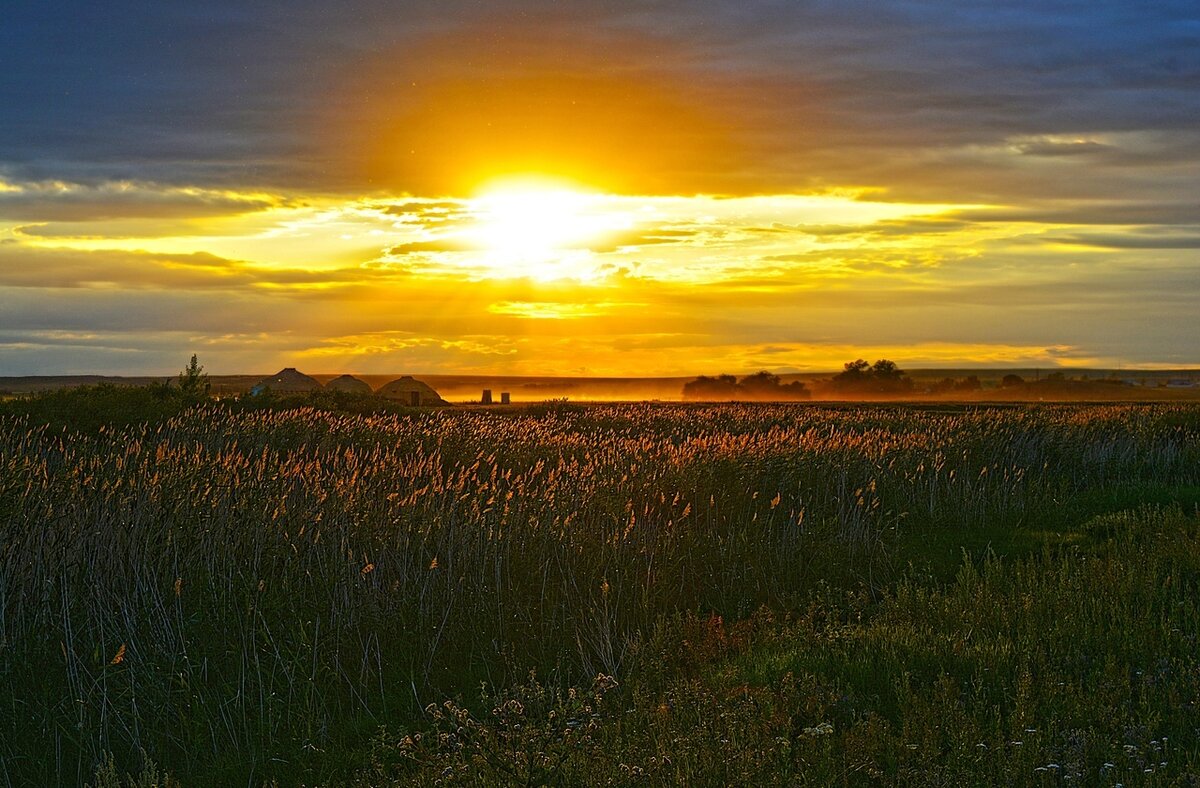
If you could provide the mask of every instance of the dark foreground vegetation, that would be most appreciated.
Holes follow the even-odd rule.
[[[92,415],[85,390],[72,407],[10,401],[0,417],[0,784],[167,784],[252,784],[471,785],[1192,784],[1200,773],[1200,410],[1188,406],[884,407],[630,405],[418,412],[347,398],[219,403],[169,393],[163,411],[152,400],[107,401]]]

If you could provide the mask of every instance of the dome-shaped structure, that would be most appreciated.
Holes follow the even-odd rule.
[[[251,394],[259,394],[267,391],[277,394],[306,393],[323,390],[321,384],[313,378],[301,373],[294,368],[285,368],[271,377],[265,378],[257,383],[251,390]]]
[[[379,396],[408,405],[444,405],[448,404],[436,391],[426,384],[408,375],[388,383],[375,392]]]
[[[326,390],[357,394],[371,394],[373,389],[365,382],[358,378],[348,374],[344,374],[329,381],[325,386]]]

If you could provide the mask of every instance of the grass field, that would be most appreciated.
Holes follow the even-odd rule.
[[[181,403],[164,394],[90,405],[85,391],[74,402],[4,402],[0,430],[0,784],[157,783],[156,768],[187,785],[328,784],[712,785],[731,784],[1189,784],[1200,777],[1200,533],[1200,407],[1179,404],[1042,406],[608,405],[378,412],[344,398],[263,406]]]

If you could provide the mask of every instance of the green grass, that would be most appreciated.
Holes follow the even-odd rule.
[[[102,385],[58,389],[30,395],[8,398],[0,397],[0,417],[23,417],[33,424],[81,432],[96,432],[103,428],[124,428],[149,423],[158,423],[178,414],[187,407],[196,404],[196,400],[185,395],[177,388],[166,385],[138,386]]]
[[[970,603],[967,568],[996,589],[1044,573],[1043,584],[1074,582],[1130,545],[1162,562],[1175,540],[1188,545],[1200,487],[1200,410],[1181,405],[922,408],[759,405],[624,405],[410,411],[337,398],[174,405],[175,411],[140,410],[144,391],[107,413],[111,391],[77,392],[70,409],[24,399],[0,423],[0,784],[68,784],[141,772],[147,758],[188,785],[423,780],[439,768],[485,781],[502,777],[403,743],[436,723],[422,709],[449,699],[482,724],[514,693],[545,741],[570,740],[579,709],[548,715],[571,684],[592,698],[586,752],[617,770],[555,750],[541,776],[629,783],[657,768],[660,782],[713,775],[739,781],[829,776],[832,762],[770,744],[800,711],[844,734],[893,742],[851,775],[912,782],[907,734],[923,707],[930,726],[945,710],[921,688],[948,676],[962,691],[985,656],[936,645],[984,613],[945,605]],[[1095,622],[1062,608],[1051,639],[1064,650]],[[1095,620],[1110,606],[1150,600],[1130,581],[1096,597]],[[936,598],[945,610],[920,626],[882,624]],[[1005,683],[989,690],[1000,726],[1021,674],[1006,668]],[[483,726],[476,733],[495,747],[533,746]],[[819,719],[814,705],[827,689],[839,718]],[[823,729],[800,737],[821,750],[836,740]],[[590,688],[596,674],[613,675],[620,687]],[[680,737],[681,766],[660,726]],[[1150,583],[1159,569],[1126,563]],[[510,707],[512,725],[532,724]],[[498,697],[478,697],[482,682]]]
[[[1200,776],[1200,655],[1196,640],[1200,627],[1200,522],[1179,509],[1146,509],[1103,516],[1088,524],[1087,532],[1104,535],[1087,548],[1057,547],[1010,562],[991,556],[978,568],[969,560],[944,588],[906,580],[881,600],[829,590],[814,596],[808,609],[781,623],[766,616],[733,628],[718,620],[686,617],[662,626],[640,655],[646,663],[623,693],[609,693],[587,714],[562,701],[529,704],[527,696],[541,697],[537,684],[519,688],[475,718],[457,706],[433,710],[424,737],[383,738],[363,783],[434,785],[522,784],[530,775],[549,784],[590,785],[1051,785],[1189,785]],[[575,741],[555,719],[596,720]],[[505,713],[512,696],[524,702],[524,714]]]

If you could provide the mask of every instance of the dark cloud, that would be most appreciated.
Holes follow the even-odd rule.
[[[1038,140],[1020,143],[1015,146],[1023,155],[1044,156],[1066,156],[1095,155],[1115,150],[1113,146],[1104,144],[1089,140],[1075,141]]]
[[[306,0],[275,6],[218,0],[195,7],[127,0],[98,4],[76,1],[8,7],[0,35],[0,165],[23,177],[282,184],[311,189],[447,190],[486,166],[534,166],[537,150],[552,155],[566,174],[590,175],[628,189],[738,193],[848,183],[888,186],[896,195],[956,198],[1113,193],[1146,200],[1181,194],[1195,182],[1200,108],[1200,11],[1192,0],[976,3],[936,1],[805,3],[668,0],[662,2],[563,4],[542,0],[384,2],[360,0],[336,4]],[[1121,157],[1188,169],[1178,180],[1127,168]],[[1029,171],[1020,158],[1062,161],[1072,175]],[[1159,135],[1152,151],[1109,136]],[[434,177],[449,165],[461,168],[455,177]],[[607,171],[633,163],[619,180]]]
[[[359,267],[322,270],[274,266],[255,266],[206,253],[166,254],[117,250],[100,250],[90,251],[49,248],[30,248],[19,245],[0,246],[0,288],[90,288],[117,289],[125,292],[141,290],[198,292],[209,291],[237,291],[259,288],[270,288],[278,295],[298,294],[304,286],[358,286],[378,277],[386,277],[387,271]]]
[[[1177,201],[1157,201],[1133,202],[1124,200],[1082,201],[1065,204],[1040,204],[1036,201],[1026,206],[953,212],[952,216],[966,222],[981,222],[1093,225],[1184,225],[1200,223],[1200,203],[1190,196],[1183,196]]]
[[[141,182],[105,182],[93,184],[56,181],[6,183],[0,191],[0,220],[56,222],[77,222],[119,219],[150,219],[161,220],[231,215],[260,211],[271,207],[294,206],[297,200],[262,194],[240,194],[235,192],[165,187],[157,184]]]
[[[1200,249],[1200,234],[1187,235],[1165,234],[1077,234],[1044,237],[1047,242],[1115,250],[1163,249],[1168,250]]]

